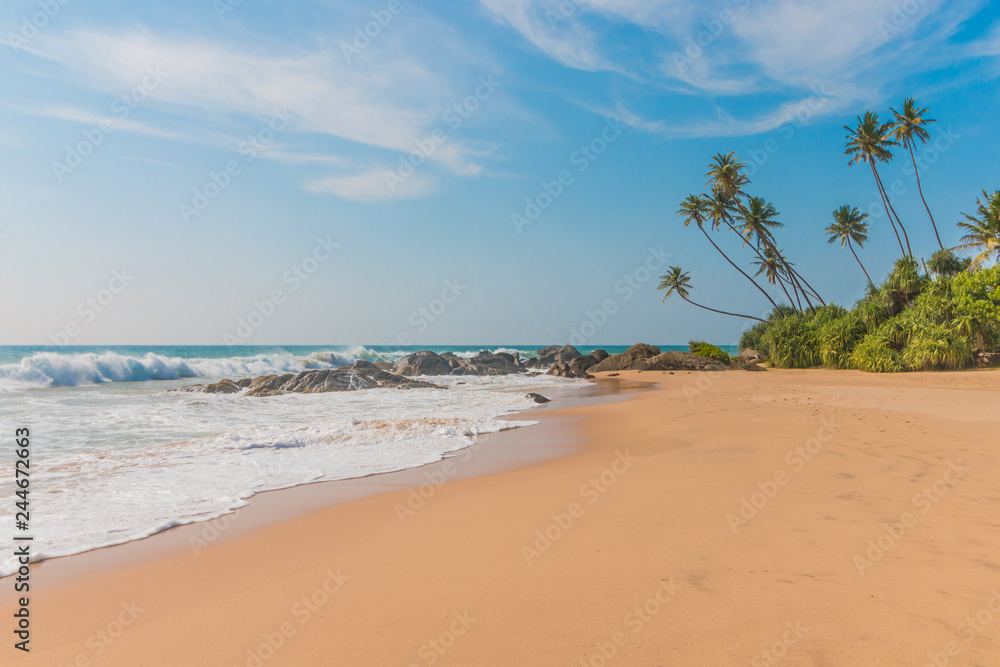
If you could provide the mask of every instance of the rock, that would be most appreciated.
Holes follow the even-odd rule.
[[[393,369],[394,374],[406,376],[423,376],[444,375],[451,374],[453,367],[450,362],[454,359],[457,363],[457,357],[445,358],[432,351],[424,350],[406,356],[398,360]]]
[[[243,388],[232,381],[228,379],[224,379],[208,385],[203,388],[204,393],[221,394],[229,394],[241,392]]]
[[[698,355],[679,351],[668,351],[652,357],[638,359],[629,369],[640,371],[669,371],[684,370],[689,371],[693,370],[702,371],[725,371],[727,367],[715,360]]]
[[[660,354],[660,348],[644,344],[638,344],[630,347],[624,353],[611,355],[601,361],[588,369],[590,373],[627,370],[631,369],[636,362],[642,359],[654,357]]]
[[[555,345],[536,350],[536,359],[529,359],[526,365],[533,367],[545,367],[557,362],[567,363],[579,357],[583,356],[576,348],[570,345],[560,347]]]
[[[602,361],[610,356],[606,350],[602,349],[596,349],[590,353],[590,356],[594,357],[598,362]]]
[[[290,393],[318,393],[338,391],[349,391],[382,387],[388,387],[404,389],[419,388],[441,388],[433,384],[386,372],[367,361],[359,361],[345,370],[310,370],[295,374],[269,375],[242,379],[236,382],[225,380],[205,386],[184,387],[184,390],[211,393],[236,393],[246,389],[245,396],[262,397],[275,396]]]
[[[752,361],[739,357],[735,357],[732,361],[731,367],[733,370],[756,371],[766,371],[767,369],[759,365],[757,361]]]
[[[469,359],[461,359],[458,366],[452,369],[451,374],[456,375],[504,375],[528,372],[521,364],[519,359],[508,353],[495,353],[484,350]]]
[[[525,396],[538,404],[541,404],[551,402],[551,399],[548,398],[537,393],[530,393]]]
[[[987,352],[980,352],[976,357],[976,364],[983,367],[992,367],[1000,365],[1000,352],[989,353]]]
[[[742,348],[738,353],[736,358],[744,360],[751,363],[762,363],[768,361],[768,357],[759,351],[749,348]]]

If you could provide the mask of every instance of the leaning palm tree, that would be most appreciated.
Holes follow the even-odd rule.
[[[967,221],[959,222],[958,226],[969,233],[962,237],[963,243],[955,249],[982,250],[979,254],[973,257],[969,270],[975,269],[988,260],[991,254],[996,254],[996,259],[1000,262],[1000,190],[991,196],[984,190],[982,199],[977,200],[978,206],[977,216],[963,214]]]
[[[905,98],[902,112],[891,109],[895,117],[891,130],[890,136],[897,143],[905,147],[910,152],[919,193],[928,214],[941,249],[944,249],[935,221],[924,196],[913,148],[916,140],[926,143],[929,139],[929,135],[924,126],[937,121],[924,117],[929,108],[917,108],[914,98]]]
[[[862,212],[856,207],[845,205],[833,212],[834,222],[825,230],[829,236],[828,243],[834,243],[839,240],[842,248],[846,245],[851,251],[866,277],[870,286],[874,288],[874,284],[854,249],[854,243],[861,249],[868,239],[868,225],[865,221],[869,216]]]
[[[885,190],[877,169],[877,163],[891,161],[892,155],[890,148],[894,143],[888,134],[892,123],[882,123],[877,114],[868,111],[863,118],[859,116],[857,127],[844,126],[848,133],[848,140],[845,146],[845,155],[850,156],[849,166],[862,162],[867,163],[871,169],[886,212],[897,238],[903,256],[912,256],[906,231],[898,217],[893,220],[895,212]],[[906,238],[906,248],[902,243]],[[904,237],[900,238],[900,229]],[[898,221],[899,229],[895,226]]]
[[[689,298],[690,291],[694,289],[690,284],[690,275],[678,266],[671,266],[667,275],[661,276],[661,280],[658,289],[662,290],[666,290],[664,301],[675,293],[688,303],[708,311],[720,314],[748,319],[756,320],[763,323],[765,321],[756,317],[727,312],[705,306],[692,301]]]
[[[748,216],[748,208],[743,204],[743,199],[750,201],[754,199],[744,191],[750,181],[745,172],[747,167],[739,159],[734,151],[727,154],[719,153],[715,155],[706,174],[707,186],[717,193],[722,193],[731,200],[734,208],[741,214],[745,220]],[[806,290],[801,283],[805,283],[810,291],[821,303],[825,303],[812,287],[808,285],[804,278],[789,266],[785,270],[791,281],[791,285],[795,291],[801,291],[806,297]],[[773,251],[778,252],[772,240],[769,236],[760,240]]]
[[[800,301],[797,309],[795,303],[785,285],[788,278],[786,272],[785,265],[795,266],[784,259],[781,251],[776,253],[768,248],[763,248],[763,254],[752,263],[759,268],[755,276],[764,274],[770,285],[780,285],[793,310],[797,315],[802,306]]]
[[[723,197],[712,201],[701,195],[689,195],[681,204],[677,214],[683,217],[685,228],[694,222],[715,249],[725,258],[727,262],[743,275],[748,280],[763,294],[774,307],[778,306],[768,293],[730,258],[714,241],[704,227],[705,221],[711,219],[714,229],[725,221],[728,215],[726,202]]]

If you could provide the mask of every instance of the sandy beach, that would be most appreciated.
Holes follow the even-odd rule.
[[[616,378],[655,383],[659,388],[595,406],[554,409],[539,415],[544,425],[496,436],[490,448],[557,422],[575,445],[562,456],[496,474],[461,478],[462,455],[438,485],[396,489],[199,545],[165,548],[175,530],[143,541],[147,555],[131,560],[114,556],[118,547],[35,567],[32,652],[26,659],[5,651],[4,664],[59,665],[607,665],[991,665],[1000,662],[1000,536],[996,508],[1000,475],[1000,372],[923,373],[875,376],[851,371],[771,371],[764,373],[623,372]],[[46,572],[86,557],[115,564],[46,582]],[[14,601],[3,591],[7,618]]]

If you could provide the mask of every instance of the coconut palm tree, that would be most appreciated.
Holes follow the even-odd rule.
[[[690,275],[678,266],[671,266],[667,275],[661,276],[661,280],[658,289],[662,290],[666,290],[664,301],[675,293],[687,302],[698,307],[715,313],[743,318],[756,320],[763,323],[765,321],[756,317],[727,312],[708,307],[697,303],[690,300],[689,295],[694,288],[690,284]]]
[[[794,266],[783,258],[781,251],[777,253],[765,247],[762,254],[759,259],[755,260],[753,264],[759,267],[756,276],[765,275],[769,284],[773,285],[777,284],[781,287],[793,310],[797,315],[801,306],[801,301],[797,310],[794,302],[785,285],[785,281],[789,279],[785,273],[785,265]]]
[[[727,207],[724,197],[711,200],[702,195],[689,195],[681,204],[677,214],[683,217],[685,228],[694,222],[712,245],[726,260],[730,264],[748,280],[776,307],[777,305],[768,293],[730,258],[714,241],[704,227],[706,220],[712,219],[713,228],[717,228],[728,216]]]
[[[731,200],[733,205],[740,213],[744,219],[748,217],[748,210],[743,201],[753,199],[745,191],[746,186],[751,182],[745,173],[746,165],[740,161],[735,152],[725,154],[719,153],[713,158],[706,175],[708,187],[717,193],[723,193]],[[786,267],[786,273],[789,277],[793,290],[801,291],[808,301],[806,290],[801,283],[807,283],[804,278],[790,267]],[[770,247],[772,251],[778,252],[770,236],[766,236],[761,239],[765,246]],[[808,290],[822,303],[826,304],[810,285]]]
[[[901,144],[909,151],[913,165],[919,194],[927,211],[940,247],[944,249],[935,221],[924,196],[913,148],[916,140],[926,143],[929,139],[929,134],[925,128],[926,124],[937,122],[933,119],[924,117],[929,108],[917,108],[914,98],[905,98],[902,112],[890,108],[896,118],[892,124],[890,136],[897,144]]]
[[[833,212],[834,222],[825,230],[829,236],[828,242],[833,243],[839,240],[842,248],[846,245],[851,251],[866,277],[870,286],[874,287],[874,284],[854,249],[854,243],[861,249],[868,239],[868,225],[865,221],[869,216],[862,212],[856,207],[845,205]]]
[[[969,270],[977,268],[989,259],[990,254],[996,253],[996,259],[1000,262],[1000,191],[995,192],[991,197],[984,189],[982,198],[978,200],[978,211],[976,216],[963,214],[967,221],[958,222],[958,226],[969,233],[961,238],[964,243],[955,248],[960,249],[982,250],[979,254],[973,257]]]
[[[859,117],[857,127],[844,126],[848,133],[848,140],[845,146],[845,155],[850,156],[849,165],[865,162],[870,166],[891,225],[897,237],[901,251],[904,256],[912,256],[907,233],[898,216],[893,220],[895,212],[885,190],[877,169],[877,163],[891,161],[892,155],[890,148],[893,144],[889,134],[892,123],[882,123],[877,115],[869,110],[863,117]],[[906,238],[906,248],[902,243]],[[904,237],[900,238],[900,229]],[[898,221],[899,229],[895,226]]]

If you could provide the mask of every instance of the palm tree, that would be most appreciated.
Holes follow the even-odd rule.
[[[706,174],[707,186],[717,193],[721,192],[731,200],[733,205],[742,215],[744,219],[748,217],[748,211],[742,200],[751,198],[745,191],[745,187],[751,182],[745,173],[746,165],[740,161],[735,152],[731,152],[727,154],[717,153],[709,166],[709,170]],[[801,283],[806,282],[802,276],[789,266],[786,271],[793,289],[801,291],[808,301],[808,297]],[[772,251],[778,252],[770,236],[766,236],[761,239],[766,246],[770,247]],[[826,304],[810,285],[809,290],[822,303]]]
[[[858,117],[858,125],[854,128],[844,126],[848,133],[848,140],[845,146],[845,155],[850,155],[849,166],[863,161],[870,166],[891,225],[897,237],[901,251],[904,256],[912,256],[906,231],[898,217],[893,221],[894,210],[883,185],[876,166],[880,162],[888,162],[893,157],[889,147],[893,145],[893,141],[888,135],[892,123],[882,123],[877,114],[868,111],[863,118]],[[903,240],[898,233],[901,229],[906,240],[906,249],[903,245]],[[899,230],[895,225],[899,222]]]
[[[694,222],[713,246],[726,260],[732,266],[748,280],[777,308],[777,305],[768,293],[734,262],[726,254],[714,241],[711,236],[704,228],[705,219],[712,219],[714,228],[718,227],[728,214],[726,210],[727,205],[724,199],[711,200],[701,195],[689,195],[681,204],[677,214],[683,216],[685,228]]]
[[[984,189],[982,198],[978,200],[978,215],[963,214],[968,221],[959,222],[957,226],[969,232],[961,239],[964,243],[956,248],[962,249],[983,250],[973,258],[969,270],[979,267],[988,259],[991,253],[995,253],[1000,262],[1000,191],[995,192],[991,197]]]
[[[929,140],[929,135],[924,126],[930,123],[937,122],[933,119],[923,117],[929,109],[917,107],[914,98],[905,98],[902,113],[891,108],[896,120],[892,125],[890,136],[896,143],[904,146],[910,152],[919,193],[928,214],[941,249],[944,249],[935,221],[924,196],[913,148],[915,141],[919,139],[923,144]]]
[[[860,248],[868,241],[868,223],[864,222],[868,215],[861,212],[858,208],[845,205],[833,212],[834,222],[827,228],[828,242],[833,243],[839,240],[842,248],[846,245],[851,251],[866,277],[870,286],[874,287],[874,284],[854,249],[854,243]]]
[[[667,275],[661,276],[661,280],[658,289],[667,290],[664,297],[664,301],[675,293],[687,302],[698,307],[715,313],[743,318],[756,320],[763,323],[765,321],[756,317],[727,312],[711,308],[694,302],[689,299],[690,292],[694,289],[690,284],[690,275],[678,266],[671,266]]]
[[[764,248],[762,256],[752,263],[760,268],[755,275],[759,276],[764,273],[770,285],[780,285],[793,310],[797,315],[800,309],[796,309],[794,301],[785,286],[785,282],[788,278],[785,272],[785,265],[794,266],[783,258],[781,251],[776,253],[768,248]]]

